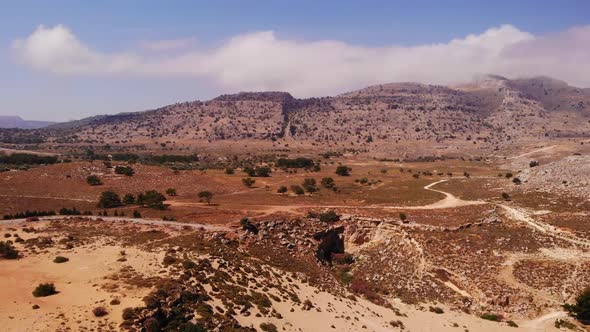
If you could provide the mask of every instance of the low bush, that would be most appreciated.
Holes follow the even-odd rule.
[[[14,247],[11,241],[0,241],[0,258],[9,259],[17,259],[19,255],[19,253]]]
[[[53,283],[43,283],[38,285],[32,293],[34,297],[45,297],[57,294],[58,293]]]
[[[57,256],[53,261],[55,263],[59,263],[57,264],[68,262],[69,260],[68,258],[61,256]]]
[[[95,317],[102,317],[107,315],[108,313],[108,311],[103,307],[97,307],[92,310],[92,311]]]
[[[339,215],[333,210],[329,210],[319,214],[319,220],[322,222],[328,223],[329,222],[336,222],[340,220],[340,215]]]
[[[86,181],[89,185],[94,186],[102,185],[103,184],[99,177],[95,175],[91,175],[86,178]]]

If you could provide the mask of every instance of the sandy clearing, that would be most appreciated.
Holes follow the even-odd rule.
[[[118,289],[112,292],[103,289],[99,286],[105,283],[104,277],[117,271],[125,265],[132,266],[135,270],[148,275],[157,274],[156,269],[161,258],[159,254],[149,254],[133,248],[125,248],[127,262],[117,262],[123,247],[100,244],[77,248],[72,252],[60,253],[69,258],[69,262],[58,264],[51,262],[60,250],[52,247],[47,253],[31,255],[19,260],[1,261],[2,269],[0,269],[0,293],[3,299],[11,299],[0,306],[0,320],[3,324],[3,331],[34,331],[57,330],[65,328],[62,322],[78,331],[81,327],[92,328],[102,325],[110,326],[116,330],[122,321],[122,310],[127,307],[142,305],[142,297],[148,294],[149,289],[145,288]],[[31,293],[37,284],[53,281],[59,293],[50,297],[36,298]],[[90,310],[98,306],[105,306],[110,314],[103,318],[95,318]],[[120,299],[121,305],[110,305],[110,301],[115,298]],[[39,305],[41,309],[33,310],[32,305]]]

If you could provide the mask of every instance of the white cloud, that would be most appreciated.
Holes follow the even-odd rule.
[[[80,42],[70,30],[62,25],[51,28],[39,27],[26,39],[15,41],[13,46],[19,60],[36,69],[61,74],[102,74],[144,75],[158,77],[191,77],[218,85],[223,92],[243,90],[282,90],[291,92],[298,96],[316,96],[337,93],[375,83],[406,81],[445,84],[469,81],[478,74],[491,73],[512,77],[521,76],[549,75],[579,86],[590,86],[590,26],[580,27],[549,35],[535,36],[509,25],[492,28],[480,34],[474,34],[445,43],[411,46],[362,47],[332,40],[314,41],[299,41],[278,38],[271,30],[235,36],[218,47],[202,51],[185,51],[172,56],[97,52]],[[187,46],[186,39],[150,45],[154,51]]]

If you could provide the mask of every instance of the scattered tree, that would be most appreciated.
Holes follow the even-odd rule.
[[[305,178],[303,183],[302,186],[305,190],[306,191],[309,193],[317,192],[318,190],[316,183],[316,180],[313,178]]]
[[[277,189],[277,193],[283,194],[287,192],[288,190],[289,189],[285,186],[281,186]]]
[[[340,176],[349,176],[352,169],[346,166],[342,165],[341,165],[336,168],[336,172],[335,173]]]
[[[207,205],[210,205],[211,199],[212,201],[213,193],[210,191],[201,191],[200,193],[199,191],[198,197],[202,200],[206,201]]]
[[[102,185],[103,184],[99,177],[96,175],[89,175],[86,179],[86,181],[89,185],[94,186]]]
[[[154,209],[163,210],[167,207],[162,203],[167,199],[164,195],[154,190],[151,190],[137,196],[137,204],[148,207]]]
[[[108,190],[110,191],[105,191],[101,193],[101,195],[99,199],[98,207],[101,208],[109,208],[118,207],[122,205],[121,200],[118,194],[113,191]]]
[[[243,178],[242,181],[245,186],[249,188],[253,186],[256,181],[253,179],[249,177],[245,177],[247,178]]]
[[[225,170],[225,174],[231,175],[234,174],[235,170],[234,172],[234,168],[230,167],[227,167]]]
[[[176,189],[172,188],[168,188],[166,191],[166,194],[170,196],[177,196],[177,192]]]
[[[136,200],[134,195],[129,193],[128,193],[124,195],[123,200],[123,204],[127,205],[131,205],[135,204]]]
[[[325,177],[321,179],[321,184],[323,187],[331,189],[335,187],[335,182],[333,178],[329,177]]]
[[[504,199],[505,201],[509,201],[510,199],[510,195],[508,193],[504,192],[501,195],[503,200]]]
[[[402,222],[405,222],[407,219],[407,215],[405,213],[401,213],[400,212],[399,217]]]
[[[303,188],[301,186],[297,185],[293,185],[292,184],[291,189],[296,195],[303,195],[305,192]]]

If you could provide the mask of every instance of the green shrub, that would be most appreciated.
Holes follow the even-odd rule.
[[[115,172],[116,174],[120,174],[128,176],[132,176],[135,173],[132,167],[128,166],[116,166],[115,168]]]
[[[14,247],[11,241],[0,241],[0,258],[9,259],[17,259],[19,255],[19,253]]]
[[[44,297],[53,295],[58,293],[53,283],[43,283],[38,285],[32,293],[34,297]]]
[[[318,190],[318,189],[316,185],[316,180],[313,178],[305,178],[303,183],[302,186],[305,190],[306,191],[309,193],[317,192]]]
[[[213,193],[209,191],[201,191],[200,193],[199,191],[198,197],[202,200],[204,200],[209,206],[213,196]]]
[[[281,193],[282,194],[287,192],[288,190],[289,189],[285,186],[281,186],[277,189],[277,193]]]
[[[107,315],[108,313],[108,311],[103,307],[97,307],[92,310],[92,311],[95,317],[102,317]]]
[[[303,188],[301,186],[297,185],[293,185],[292,184],[291,189],[296,195],[303,195],[305,192]]]
[[[336,168],[336,172],[335,173],[340,176],[349,176],[352,169],[346,166],[342,165],[341,165]]]
[[[57,256],[53,261],[55,263],[59,263],[57,264],[68,262],[69,260],[68,258],[61,256]]]
[[[253,179],[249,177],[247,177],[242,179],[242,183],[247,187],[249,188],[253,186],[256,181]]]
[[[321,185],[326,188],[328,188],[330,189],[335,187],[335,182],[333,178],[329,177],[323,177],[321,181]]]
[[[231,175],[235,173],[234,168],[231,167],[227,167],[225,170],[225,174]]]
[[[154,209],[163,210],[167,207],[162,203],[167,199],[164,195],[154,190],[151,190],[144,193],[140,193],[137,198],[137,204],[148,207]]]
[[[114,192],[109,190],[110,191],[105,191],[101,193],[101,195],[99,199],[98,207],[101,208],[109,208],[118,207],[122,205],[119,195]]]
[[[508,326],[517,328],[518,327],[519,327],[517,323],[511,320],[510,320],[506,322]]]
[[[267,332],[277,332],[278,330],[276,326],[272,323],[261,323],[260,326],[261,330]]]
[[[86,178],[86,181],[89,185],[94,186],[102,185],[103,184],[99,177],[95,175],[91,175]]]
[[[136,200],[135,196],[133,194],[127,193],[129,194],[125,194],[123,198],[123,204],[127,205],[131,205],[135,204]]]
[[[172,188],[168,188],[166,191],[166,194],[170,196],[177,196],[177,192],[176,189]]]
[[[434,307],[430,306],[429,309],[429,311],[437,314],[443,314],[444,312],[444,310],[442,308],[438,307]]]
[[[336,222],[340,220],[340,215],[339,215],[333,210],[329,210],[319,214],[319,220],[322,222]]]
[[[489,313],[485,313],[480,316],[480,318],[487,320],[499,322],[502,320],[502,317],[496,314]]]

